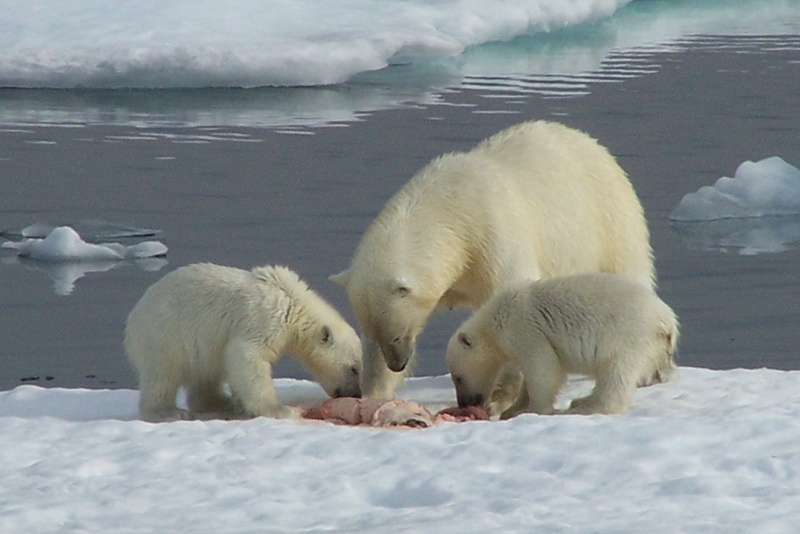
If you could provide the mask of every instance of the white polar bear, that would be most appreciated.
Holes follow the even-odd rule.
[[[656,283],[648,231],[642,207],[629,180],[609,152],[586,134],[559,124],[541,121],[518,124],[495,135],[468,152],[447,154],[432,161],[393,196],[362,237],[348,269],[330,279],[344,286],[365,338],[362,390],[367,397],[390,398],[403,378],[402,372],[413,356],[416,339],[431,313],[438,307],[466,306],[475,310],[506,284],[585,272],[622,273],[650,288]]]
[[[568,374],[582,374],[595,378],[595,388],[589,396],[573,401],[569,411],[573,413],[621,413],[628,409],[641,376],[655,377],[658,382],[668,381],[674,370],[674,356],[679,334],[675,313],[652,290],[624,276],[601,273],[588,273],[511,286],[499,292],[460,326],[449,342],[446,356],[460,406],[488,404],[502,366],[510,364],[521,371],[524,378],[523,392],[517,403],[501,415],[506,418],[521,412],[548,414],[554,413],[554,401]]]
[[[361,343],[354,329],[328,304],[287,268],[272,266],[259,267],[249,271],[206,263],[183,266],[166,275],[147,290],[128,316],[125,337],[125,350],[139,377],[141,394],[139,408],[141,418],[152,422],[191,418],[193,413],[218,413],[230,416],[266,416],[280,418],[300,415],[298,410],[279,404],[272,382],[272,366],[285,351],[307,365],[314,377],[330,396],[360,396]],[[186,388],[189,412],[176,408],[176,394],[180,387]],[[233,395],[229,397],[222,388],[227,383]]]

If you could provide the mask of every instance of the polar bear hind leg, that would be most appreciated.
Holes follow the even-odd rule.
[[[180,383],[168,376],[141,376],[140,381],[140,388],[139,411],[142,420],[150,422],[163,422],[192,419],[190,412],[176,407],[175,403],[177,393],[180,387]]]
[[[187,387],[187,405],[190,411],[195,414],[211,414],[215,418],[226,418],[243,415],[243,410],[237,404],[232,397],[222,390],[222,385],[218,381],[197,379]]]
[[[636,374],[631,372],[625,359],[612,358],[609,362],[607,367],[595,376],[596,383],[592,393],[585,397],[574,399],[566,413],[581,414],[616,414],[626,412],[630,406],[637,387]]]

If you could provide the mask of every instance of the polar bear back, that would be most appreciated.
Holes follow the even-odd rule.
[[[605,147],[583,133],[559,124],[539,121],[512,127],[478,145],[475,150],[460,156],[474,175],[472,181],[479,195],[462,207],[471,210],[483,208],[481,228],[488,230],[487,243],[488,259],[512,258],[523,264],[535,260],[538,279],[583,272],[604,272],[626,274],[650,287],[655,278],[647,228],[642,207],[627,176]],[[509,272],[510,280],[523,277]],[[503,270],[502,264],[491,267]]]
[[[137,349],[128,351],[130,357],[146,359],[138,365],[146,365],[152,353],[173,354],[176,361],[192,367],[221,366],[222,362],[217,356],[228,342],[232,333],[255,339],[265,339],[279,335],[278,329],[285,329],[284,317],[291,302],[285,293],[266,290],[250,271],[205,263],[186,265],[166,275],[147,290],[128,317],[126,344]],[[204,369],[210,374],[220,374],[209,369]]]
[[[445,305],[466,305],[476,309],[501,287],[516,280],[546,278],[584,272],[606,272],[624,274],[648,286],[654,286],[655,278],[648,231],[642,207],[627,176],[607,150],[586,134],[556,123],[537,121],[515,125],[480,143],[470,152],[447,154],[435,159],[419,172],[388,202],[359,243],[347,277],[347,285],[369,286],[404,276],[419,280],[430,280],[433,286],[447,285],[449,301]],[[451,279],[438,284],[437,272]]]
[[[593,375],[608,365],[607,359],[631,358],[644,359],[666,373],[670,371],[678,334],[677,320],[672,309],[651,290],[624,277],[599,272],[551,279],[508,289],[500,293],[479,312],[489,314],[481,319],[491,321],[498,342],[508,354],[516,354],[526,358],[526,347],[534,346],[544,339],[552,346],[566,372]]]

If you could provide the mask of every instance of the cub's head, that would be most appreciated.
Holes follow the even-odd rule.
[[[314,378],[330,397],[361,397],[360,380],[362,353],[362,345],[358,335],[337,310],[305,284],[295,272],[283,267],[263,267],[252,270],[256,279],[263,285],[265,294],[272,295],[279,294],[281,320],[275,320],[274,313],[269,322],[284,324],[289,338],[287,351],[307,366]]]
[[[485,406],[489,400],[503,365],[504,360],[492,338],[491,332],[480,324],[480,311],[464,322],[449,341],[446,353],[446,360],[455,388],[458,405],[462,407],[469,406]]]
[[[298,351],[314,378],[330,397],[361,397],[360,381],[362,350],[360,340],[354,329],[347,324],[343,318],[336,318],[312,325],[308,331],[302,334],[304,339]]]
[[[332,276],[331,280],[342,285],[346,288],[351,305],[364,335],[379,346],[389,369],[395,372],[400,372],[404,370],[414,355],[417,336],[421,333],[428,318],[434,309],[438,299],[427,294],[419,289],[413,281],[401,276],[395,276],[366,280],[351,276],[349,270],[337,275]]]

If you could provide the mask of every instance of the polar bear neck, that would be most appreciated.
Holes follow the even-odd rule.
[[[282,294],[286,297],[280,299],[284,304],[280,307],[281,323],[293,330],[297,330],[300,325],[298,324],[306,314],[302,311],[310,306],[310,299],[315,301],[322,300],[300,279],[298,275],[286,267],[278,266],[265,266],[252,269],[252,274],[263,284],[270,288],[269,295]]]
[[[370,228],[356,253],[368,263],[367,268],[374,273],[381,273],[381,278],[390,280],[401,279],[411,280],[416,291],[425,293],[429,299],[438,302],[467,271],[475,252],[476,244],[468,241],[471,236],[464,214],[448,209],[458,204],[453,197],[459,194],[448,187],[430,187],[439,180],[432,180],[427,167],[392,198]],[[437,165],[438,159],[428,167]]]

